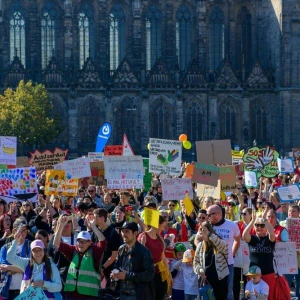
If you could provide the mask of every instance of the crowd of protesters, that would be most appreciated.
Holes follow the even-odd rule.
[[[186,300],[200,299],[201,287],[211,286],[216,300],[259,299],[277,300],[277,290],[273,264],[275,243],[279,241],[286,242],[290,240],[286,228],[286,218],[299,218],[300,209],[298,203],[280,203],[275,187],[299,180],[298,175],[278,176],[272,179],[260,178],[260,187],[256,189],[248,189],[244,187],[244,176],[237,177],[236,190],[223,200],[210,197],[201,198],[197,197],[196,185],[194,185],[193,212],[188,216],[183,200],[164,201],[162,194],[162,189],[159,176],[154,175],[151,188],[147,191],[133,189],[129,190],[109,190],[104,186],[89,185],[80,187],[76,196],[65,197],[58,195],[44,195],[45,173],[38,179],[39,193],[37,202],[25,201],[12,201],[8,203],[0,198],[0,269],[1,273],[0,296],[5,299],[14,299],[29,286],[41,287],[48,299],[107,299],[110,294],[111,299],[134,300],[149,299],[161,300],[165,299]],[[158,228],[144,224],[144,211],[145,207],[160,211]],[[241,250],[241,245],[246,245],[249,252],[249,263],[247,267],[235,265],[235,258]],[[300,268],[298,275],[285,275],[290,287],[294,284],[296,297],[300,297]],[[300,267],[300,255],[298,255],[298,264]]]

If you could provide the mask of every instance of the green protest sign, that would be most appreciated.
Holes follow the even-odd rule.
[[[143,166],[145,171],[143,179],[144,189],[144,191],[149,192],[147,191],[151,188],[152,180],[152,175],[153,174],[149,173],[149,159],[147,158],[143,158]]]

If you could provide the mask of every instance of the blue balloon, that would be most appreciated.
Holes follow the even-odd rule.
[[[95,152],[102,152],[107,142],[110,137],[112,132],[112,128],[110,124],[111,123],[104,123],[101,127],[99,131],[97,136]]]

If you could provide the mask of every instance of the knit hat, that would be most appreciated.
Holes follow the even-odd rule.
[[[186,250],[186,249],[185,245],[181,243],[177,243],[176,245],[175,243],[174,249],[175,253],[180,252],[185,252]]]

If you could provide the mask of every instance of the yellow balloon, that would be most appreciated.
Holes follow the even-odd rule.
[[[187,140],[183,142],[183,147],[188,150],[191,149],[191,145],[192,146],[190,141]]]
[[[150,144],[149,142],[147,146],[148,150],[150,150]]]

